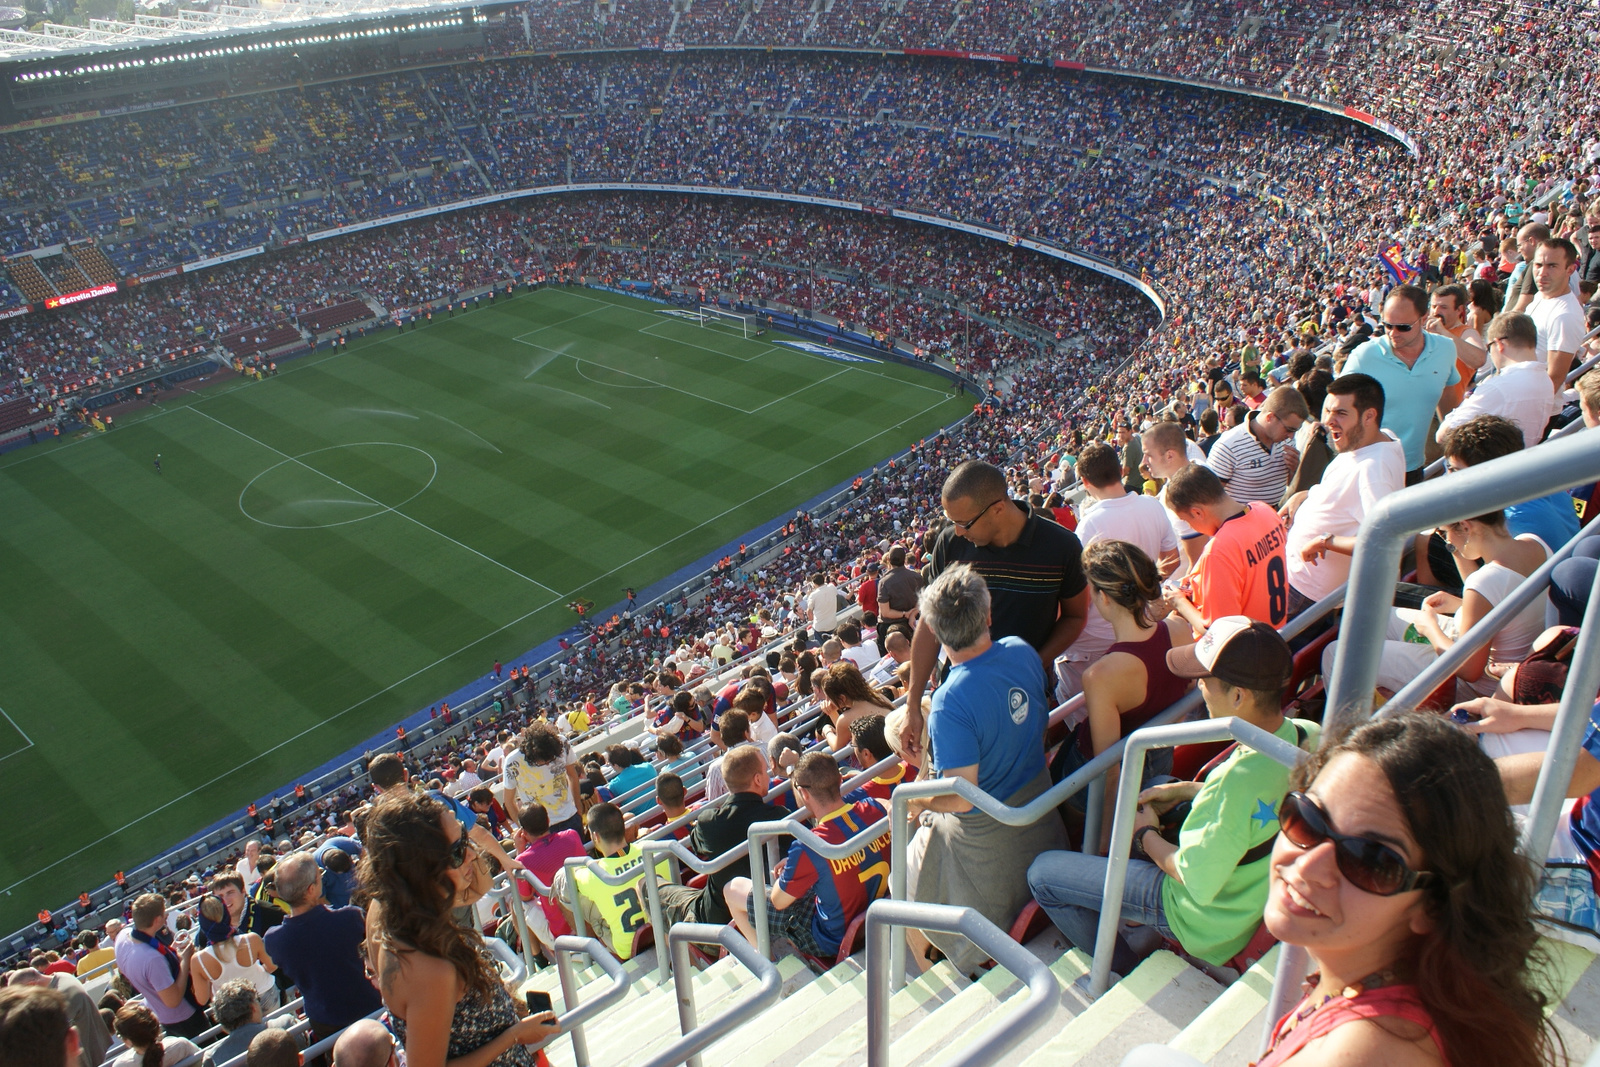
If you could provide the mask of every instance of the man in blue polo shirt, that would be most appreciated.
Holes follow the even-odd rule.
[[[1456,394],[1446,388],[1460,382],[1453,339],[1445,335],[1425,332],[1430,295],[1418,286],[1402,285],[1392,290],[1383,304],[1382,335],[1357,347],[1344,366],[1343,373],[1364,373],[1380,381],[1386,398],[1382,428],[1392,431],[1404,447],[1408,486],[1420,482],[1425,464],[1425,448],[1435,411],[1441,418],[1457,405]]]

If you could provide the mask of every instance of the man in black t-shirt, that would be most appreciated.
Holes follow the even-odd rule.
[[[1039,652],[1048,693],[1051,663],[1077,639],[1087,621],[1089,598],[1081,563],[1081,544],[1071,531],[1029,512],[1025,506],[1010,499],[1002,471],[981,461],[966,461],[951,472],[942,489],[941,504],[950,524],[939,534],[923,576],[930,582],[952,564],[966,562],[983,576],[991,593],[991,638],[1010,636],[1020,636]],[[896,741],[915,763],[920,757],[924,723],[922,696],[935,667],[939,644],[932,632],[919,620],[913,639],[905,721]]]

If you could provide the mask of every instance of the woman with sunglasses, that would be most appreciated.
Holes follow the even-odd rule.
[[[368,901],[366,954],[371,972],[394,1021],[395,1034],[404,1042],[408,1067],[533,1067],[544,1062],[543,1054],[527,1048],[559,1032],[553,1012],[522,1018],[518,1005],[499,978],[493,960],[476,930],[455,923],[451,910],[475,904],[490,887],[488,867],[452,812],[430,796],[398,793],[382,798],[369,814],[364,835],[366,850],[359,872],[360,892]]]
[[[1279,813],[1280,833],[1272,853],[1264,924],[1281,941],[1307,949],[1313,965],[1305,999],[1276,1024],[1270,1049],[1255,1067],[1335,1063],[1383,1065],[1494,1064],[1498,1067],[1530,1067],[1551,1061],[1551,1033],[1543,1020],[1544,996],[1533,987],[1530,960],[1538,939],[1529,917],[1536,872],[1516,851],[1517,836],[1499,776],[1472,737],[1437,716],[1413,713],[1363,724],[1342,741],[1325,746],[1297,769]]]

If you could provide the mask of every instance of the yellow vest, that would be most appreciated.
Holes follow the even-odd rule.
[[[610,933],[611,947],[619,960],[628,960],[634,955],[636,936],[640,929],[649,922],[648,902],[642,882],[645,872],[642,854],[636,846],[630,845],[622,855],[603,857],[595,861],[613,876],[631,873],[632,877],[628,883],[618,886],[606,884],[586,866],[575,868],[576,885],[580,894],[594,904]],[[670,881],[669,864],[663,859],[658,862],[657,873],[662,882]]]

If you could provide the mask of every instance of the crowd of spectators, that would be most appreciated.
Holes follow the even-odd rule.
[[[627,154],[629,174],[684,174],[708,184],[773,173],[795,188],[914,206],[1091,249],[1149,272],[1168,300],[1166,328],[1123,363],[1143,334],[1136,305],[1081,281],[1059,294],[1057,266],[989,255],[950,236],[895,248],[893,226],[783,208],[622,199],[563,206],[518,231],[523,259],[598,244],[597,271],[784,302],[942,345],[948,295],[1032,323],[1048,337],[1094,337],[1088,355],[1047,345],[1011,367],[966,423],[879,471],[837,515],[795,518],[791,550],[749,566],[731,557],[702,602],[665,604],[602,622],[563,655],[547,685],[511,682],[497,717],[411,773],[449,793],[552,732],[576,734],[607,716],[645,715],[728,747],[718,772],[729,793],[761,792],[739,751],[755,733],[740,684],[701,695],[693,679],[793,626],[810,631],[765,681],[805,695],[804,667],[847,660],[826,591],[842,587],[876,609],[877,575],[901,558],[930,582],[910,623],[906,709],[875,725],[924,776],[965,777],[1015,804],[1041,786],[1045,710],[1078,689],[1088,710],[1069,747],[1088,757],[1153,713],[1151,693],[1197,680],[1211,715],[1236,715],[1291,744],[1316,747],[1315,707],[1285,708],[1292,650],[1274,629],[1311,606],[1371,504],[1416,479],[1436,454],[1454,469],[1519,451],[1545,431],[1507,400],[1503,376],[1529,360],[1548,377],[1547,419],[1570,404],[1600,424],[1600,386],[1593,371],[1567,396],[1565,371],[1591,355],[1600,148],[1590,112],[1508,119],[1510,104],[1461,109],[1476,93],[1511,102],[1537,76],[1576,100],[1578,29],[1536,37],[1542,4],[1507,4],[1480,44],[1453,52],[1428,39],[1457,5],[1413,15],[1408,36],[1357,34],[1349,10],[1328,2],[1243,22],[1231,5],[1191,5],[1175,27],[1134,6],[1116,25],[1086,18],[1065,38],[1085,56],[1165,66],[1180,74],[1334,94],[1346,78],[1415,119],[1423,162],[1357,128],[1234,102],[1183,111],[1187,91],[1108,88],[1116,121],[1098,142],[1027,138],[1053,90],[1042,73],[774,58],[819,71],[814,116],[840,99],[925,109],[930,130],[787,114],[777,125],[682,107],[715,98],[707,85],[759,83],[741,59],[685,65],[672,120],[614,136],[589,107],[555,165]],[[1545,744],[1514,734],[1551,729],[1573,634],[1542,638],[1519,618],[1432,699],[1440,715],[1372,725],[1324,750],[1297,775],[1239,749],[1204,781],[1154,786],[1141,796],[1118,971],[1167,939],[1209,968],[1226,967],[1259,929],[1310,948],[1323,971],[1297,1022],[1345,1000],[1405,1021],[1447,1061],[1538,1062],[1548,1049],[1525,961],[1534,937],[1505,800],[1526,801]],[[1409,657],[1391,689],[1460,639],[1578,525],[1570,499],[1560,508],[1466,519],[1418,545],[1419,587],[1401,587],[1390,635]],[[1006,865],[1004,894],[959,874],[995,846],[982,817],[956,802],[922,805],[912,888],[984,910],[1009,911],[1022,880],[1071,943],[1091,947],[1105,859],[1036,842]],[[911,6],[893,15],[843,3],[821,21],[777,3],[757,15],[707,4],[692,26],[724,18],[786,40],[824,21],[880,45],[899,32],[955,47],[1042,48],[1058,6]],[[823,956],[875,890],[846,900],[799,844],[768,902],[773,933]],[[475,817],[435,801],[384,798],[373,810],[455,873],[427,921],[481,896],[477,870],[452,861]],[[841,796],[834,756],[815,751],[785,765],[777,744],[766,769],[792,768],[796,804],[841,841],[883,813],[873,800]],[[643,7],[613,22],[583,3],[542,8],[539,26],[597,46],[660,37]],[[585,829],[613,874],[634,855],[603,769],[586,765]],[[1375,970],[1311,922],[1357,891],[1387,904],[1359,913],[1369,940],[1397,948]],[[983,580],[1042,543],[1052,552],[1050,587],[1033,595]],[[1110,625],[1114,641],[1091,670],[1066,669],[1091,612]],[[979,726],[990,686],[1010,684],[1016,736],[999,741]],[[1357,1012],[1278,1032],[1273,1065]],[[327,803],[301,832],[356,830],[353,794]],[[1593,864],[1593,818],[1580,803],[1558,844]],[[995,102],[981,122],[1015,113],[1022,135],[963,136],[986,91]],[[1482,332],[1467,324],[1454,281],[1488,282]],[[748,879],[723,887],[733,922],[753,934]],[[1541,907],[1567,920],[1594,886],[1574,882]],[[457,958],[461,989],[503,1013],[499,998]],[[501,796],[466,788],[464,807],[495,824]],[[934,647],[944,646],[954,669],[927,700]],[[1573,789],[1600,788],[1591,736]],[[534,1040],[548,1031],[513,1015],[495,1033]],[[595,109],[630,110],[600,74]],[[1090,499],[1074,510],[1061,498],[1081,468]],[[1131,491],[1160,501],[1160,520],[1120,502]],[[1392,4],[1364,17],[1401,31],[1405,14]],[[461,956],[454,939],[425,933],[431,954]],[[727,144],[765,136],[760,157],[739,157]],[[404,988],[383,988],[391,1012],[407,1023]],[[366,863],[366,890],[382,901],[382,865]],[[673,61],[639,58],[636,85]],[[293,878],[290,910],[319,906]],[[910,289],[924,294],[901,313],[883,304]],[[1434,433],[1465,398],[1478,412]],[[581,766],[559,739],[549,766]],[[903,71],[924,79],[914,93],[897,91]],[[626,753],[606,761],[619,774],[638,766]],[[918,946],[930,962],[946,947],[933,937]],[[657,781],[676,774],[668,742]],[[1397,56],[1405,73],[1373,86]],[[516,831],[542,841],[537,815]],[[773,724],[799,725],[800,702]],[[1459,775],[1421,774],[1444,759]]]

